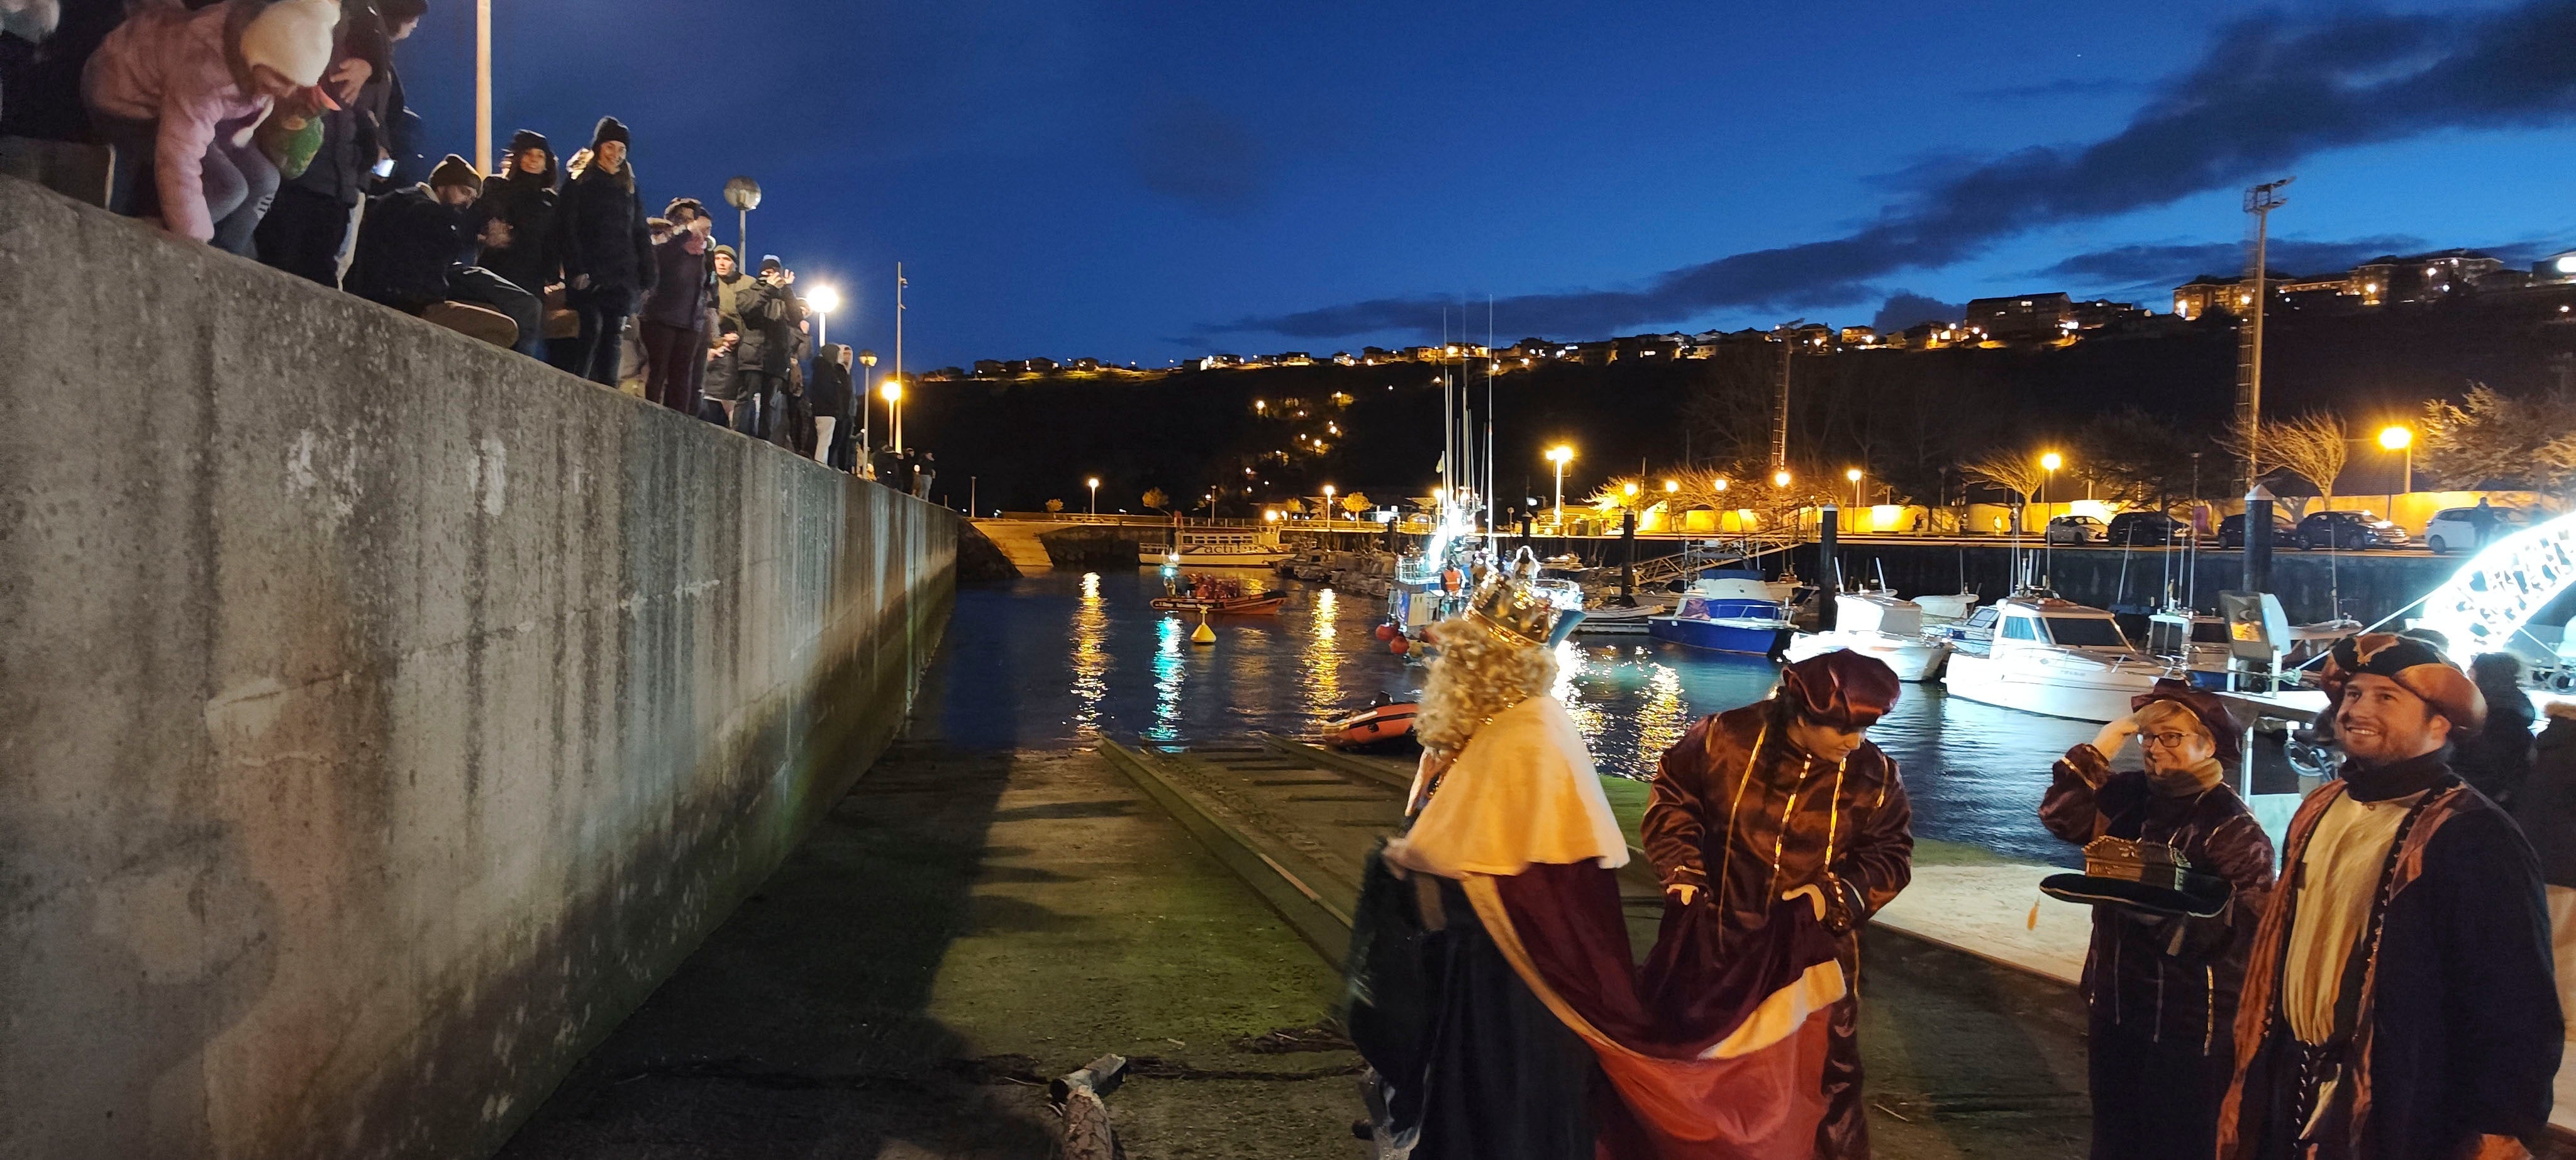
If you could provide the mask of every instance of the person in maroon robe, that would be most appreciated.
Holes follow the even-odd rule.
[[[1659,939],[1640,980],[1646,1000],[1679,1038],[1742,1005],[1748,965],[1812,954],[1803,945],[1820,937],[1844,984],[1814,1019],[1809,1041],[1815,1053],[1791,1092],[1793,1123],[1777,1124],[1763,1147],[1734,1155],[1858,1158],[1869,1154],[1857,1033],[1858,926],[1902,891],[1911,877],[1910,804],[1895,764],[1864,733],[1895,704],[1901,685],[1888,665],[1862,654],[1838,649],[1786,667],[1777,691],[1764,701],[1703,718],[1663,755],[1642,827],[1644,847],[1666,889],[1667,904]],[[1816,922],[1782,921],[1812,912]]]
[[[1526,558],[1478,593],[1470,613],[1432,627],[1435,656],[1420,721],[1425,750],[1410,829],[1371,858],[1355,910],[1343,1017],[1371,1072],[1363,1086],[1372,1112],[1368,1131],[1382,1156],[1495,1160],[1794,1160],[1814,1152],[1831,1013],[1850,990],[1821,891],[1794,892],[1766,908],[1761,943],[1704,972],[1682,1018],[1649,1003],[1640,992],[1614,873],[1630,854],[1565,706],[1547,693],[1554,675],[1552,646],[1570,626],[1535,586],[1536,560]]]
[[[2224,783],[2225,769],[2239,758],[2238,732],[2218,698],[2180,681],[2164,680],[2134,701],[2135,715],[2107,724],[2093,742],[2075,745],[2056,763],[2038,815],[2050,833],[2081,846],[2105,837],[2172,846],[2196,869],[2226,879],[2231,888],[2227,904],[2210,918],[2165,915],[2115,903],[2097,903],[2081,987],[2090,1011],[2089,1049],[2093,1160],[2150,1160],[2207,1156],[2214,1150],[2219,1106],[2233,1074],[2233,1019],[2249,949],[2274,883],[2274,849],[2242,799]],[[2139,739],[2144,769],[2114,772],[2110,762],[2132,736]]]

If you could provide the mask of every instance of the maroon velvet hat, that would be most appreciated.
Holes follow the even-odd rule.
[[[1902,685],[1891,668],[1876,658],[1845,649],[1837,649],[1787,666],[1782,672],[1780,696],[1800,714],[1814,721],[1844,729],[1867,728],[1891,709],[1898,699]]]
[[[2214,758],[2225,765],[2235,765],[2240,753],[2239,727],[2234,723],[2221,700],[2208,692],[2193,687],[2187,681],[2161,677],[2147,693],[2134,696],[2131,701],[2133,711],[2140,710],[2155,701],[2172,701],[2191,711],[2214,740]]]

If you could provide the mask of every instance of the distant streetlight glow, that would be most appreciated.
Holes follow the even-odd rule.
[[[839,310],[842,301],[836,289],[827,285],[816,287],[806,295],[808,304],[815,311],[828,314]]]
[[[1090,515],[1097,517],[1097,490],[1101,481],[1096,477],[1091,477],[1086,479],[1086,485],[1090,492]]]
[[[1793,477],[1791,473],[1784,469],[1774,473],[1772,480],[1775,486],[1784,488],[1790,485]]]
[[[2403,450],[2411,446],[2413,435],[2410,429],[2402,426],[2390,426],[2379,433],[2379,442],[2382,447],[2389,450]]]
[[[1664,489],[1667,494],[1677,493],[1680,488],[1679,480],[1667,479],[1665,482]]]
[[[2041,458],[2041,465],[2045,470],[2053,472],[2061,468],[2063,464],[2063,459],[2057,452],[2045,453]]]
[[[1715,481],[1715,490],[1721,493],[1726,492],[1729,488],[1730,482],[1726,477],[1720,476]]]
[[[1555,469],[1554,525],[1558,534],[1562,534],[1562,520],[1564,512],[1563,497],[1563,477],[1566,466],[1574,456],[1574,449],[1569,445],[1561,444],[1545,452],[1545,458],[1553,464]]]
[[[1846,476],[1847,480],[1853,482],[1859,482],[1863,477],[1863,472],[1857,468],[1847,469]]]
[[[1854,507],[1855,511],[1865,505],[1862,486],[1864,475],[1863,471],[1856,466],[1847,470],[1846,479],[1854,485]]]

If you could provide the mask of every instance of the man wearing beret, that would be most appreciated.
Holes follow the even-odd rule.
[[[2236,1023],[2238,1071],[2220,1115],[2221,1160],[2500,1160],[2530,1156],[2546,1129],[2564,1025],[2553,981],[2547,917],[2536,857],[2510,818],[2446,767],[2450,740],[2479,729],[2487,710],[2478,686],[2424,642],[2375,633],[2346,640],[2330,656],[2325,677],[2347,759],[2340,776],[2304,801],[2288,830],[2283,888],[2276,890],[2255,939]]]
[[[1901,686],[1885,663],[1839,649],[1790,665],[1771,698],[1699,720],[1663,757],[1642,825],[1643,843],[1667,892],[1663,926],[1641,981],[1649,1001],[1672,1023],[1687,1025],[1757,1001],[1758,995],[1740,995],[1753,964],[1799,954],[1803,943],[1830,940],[1808,979],[1837,974],[1810,1045],[1821,1059],[1805,1061],[1806,1090],[1741,1098],[1772,1100],[1764,1112],[1797,1121],[1796,1137],[1739,1149],[1745,1155],[1850,1158],[1869,1155],[1857,1041],[1858,926],[1909,884],[1912,849],[1910,804],[1894,762],[1866,739],[1864,732],[1894,705]]]

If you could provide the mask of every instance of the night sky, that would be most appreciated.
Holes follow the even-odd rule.
[[[2471,245],[2521,259],[2576,243],[2576,2],[2403,6],[2288,3],[2251,18],[2242,4],[1684,4],[1078,3],[789,0],[496,0],[496,130],[534,127],[570,154],[604,112],[629,122],[648,201],[689,194],[714,203],[726,177],[748,173],[766,187],[752,242],[850,299],[831,335],[890,354],[892,263],[909,274],[906,364],[915,370],[985,358],[1092,356],[1151,367],[1203,352],[1329,351],[1437,339],[1446,314],[1507,341],[1814,321],[1869,323],[1900,295],[1938,300],[2051,289],[2169,308],[2169,286],[2197,272],[2238,272],[2242,185],[2295,172],[2274,265],[2308,273],[2385,252]],[[471,153],[471,3],[434,0],[432,16],[402,51],[408,92],[432,125],[428,151]]]

